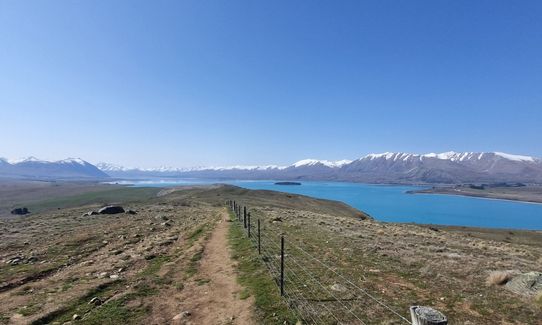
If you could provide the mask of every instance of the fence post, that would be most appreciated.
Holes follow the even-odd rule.
[[[281,296],[284,296],[284,237],[285,236],[281,235],[281,253],[280,258],[281,256],[280,275],[280,292]]]
[[[258,254],[261,255],[261,245],[260,228],[260,219],[258,219],[257,222],[257,232],[258,248]]]
[[[248,223],[248,236],[250,239],[251,235],[251,216],[250,211],[247,215]]]
[[[245,230],[247,227],[246,221],[247,215],[246,205],[245,207],[244,205],[243,209],[244,225]]]
[[[246,205],[243,210],[243,221],[244,227],[246,230],[247,226],[247,220]]]
[[[448,323],[446,316],[440,312],[432,308],[423,306],[411,306],[410,310],[412,325],[447,325]]]

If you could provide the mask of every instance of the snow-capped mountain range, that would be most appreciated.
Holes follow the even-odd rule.
[[[23,159],[15,160],[11,160],[0,158],[0,177],[18,178],[27,179],[97,179],[108,178],[109,176],[95,166],[79,158],[72,158],[56,161],[47,161],[38,159],[34,157],[29,157]]]
[[[54,162],[43,161],[33,157],[15,161],[0,159],[0,176],[15,175],[19,177],[100,178],[108,177],[123,178],[167,177],[185,177],[219,179],[274,179],[297,180],[326,180],[380,183],[400,183],[404,184],[423,183],[448,183],[509,182],[542,183],[542,160],[534,157],[508,154],[500,152],[452,152],[420,154],[387,152],[379,154],[370,154],[355,160],[343,160],[337,161],[306,159],[287,166],[268,165],[256,166],[205,167],[183,168],[162,167],[154,168],[134,168],[105,163],[100,163],[95,166],[83,160],[71,158]]]
[[[335,161],[311,159],[302,160],[287,166],[266,165],[262,166],[201,167],[193,168],[171,168],[163,167],[156,169],[125,168],[103,164],[97,165],[104,171],[114,177],[186,177],[220,179],[275,179],[298,180],[329,180],[380,183],[401,183],[405,184],[422,183],[513,182],[542,183],[542,159],[527,156],[515,155],[499,152],[452,152],[419,154],[386,152],[379,154],[370,154],[355,160],[345,160]]]

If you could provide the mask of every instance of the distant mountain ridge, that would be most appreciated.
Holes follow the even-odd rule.
[[[439,183],[447,184],[491,182],[514,182],[537,183],[542,184],[542,160],[534,157],[508,154],[500,152],[452,152],[420,154],[387,152],[379,154],[369,154],[363,157],[352,161],[348,160],[334,161],[310,159],[302,160],[288,166],[278,166],[274,165],[262,166],[202,167],[184,169],[163,167],[156,169],[145,169],[114,167],[108,164],[97,164],[102,170],[115,177],[186,177],[220,179],[274,179],[297,180],[327,180],[378,183],[399,183],[403,184],[424,183],[432,184]]]
[[[13,161],[0,158],[0,177],[67,179],[102,179],[110,177],[133,179],[139,178],[164,177],[202,178],[219,180],[238,179],[255,179],[309,180],[364,182],[368,183],[429,184],[491,183],[504,182],[517,182],[542,184],[542,159],[533,157],[509,154],[500,152],[452,152],[417,154],[400,152],[394,153],[369,154],[356,160],[343,160],[337,161],[306,159],[287,166],[268,165],[262,166],[200,167],[188,168],[163,167],[143,169],[139,168],[130,168],[101,162],[95,166],[81,159],[71,158],[52,162],[40,160],[34,157]]]
[[[92,164],[78,158],[70,158],[51,162],[38,159],[34,157],[30,157],[24,159],[12,161],[6,159],[0,158],[0,177],[7,178],[34,179],[96,179],[109,178],[109,175],[102,171]]]

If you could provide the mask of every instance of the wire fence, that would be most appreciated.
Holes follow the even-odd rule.
[[[268,226],[268,222],[261,219],[253,219],[246,206],[242,206],[230,199],[227,203],[241,227],[245,229],[247,236],[257,250],[263,263],[276,283],[289,308],[306,324],[412,324],[410,320],[360,283],[340,273],[337,267],[330,265],[307,251],[293,240],[289,240],[287,233],[282,233]]]

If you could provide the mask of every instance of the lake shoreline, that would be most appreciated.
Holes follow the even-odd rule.
[[[435,195],[443,195],[456,196],[469,197],[481,199],[501,201],[512,202],[519,202],[529,204],[542,205],[542,196],[537,198],[532,196],[528,198],[519,196],[517,197],[510,197],[511,194],[490,192],[483,193],[472,191],[462,190],[460,191],[453,188],[431,188],[429,189],[413,190],[405,192],[408,194],[413,194],[420,195],[418,194]]]
[[[167,183],[162,180],[132,182],[133,187],[173,187],[200,184],[209,184],[226,183],[248,189],[257,190],[269,190],[306,195],[311,197],[341,201],[369,214],[379,221],[388,222],[452,225],[459,226],[474,226],[507,229],[528,229],[535,230],[542,229],[542,221],[538,216],[542,214],[541,205],[517,200],[503,200],[495,198],[453,195],[408,195],[407,192],[415,192],[432,189],[428,186],[371,184],[344,182],[331,182],[301,181],[302,186],[282,186],[274,184],[280,180],[252,181],[242,180],[227,182],[221,180],[197,179],[172,181],[170,178]],[[521,189],[505,189],[511,191],[525,191],[525,188]],[[509,217],[514,214],[514,218]]]

